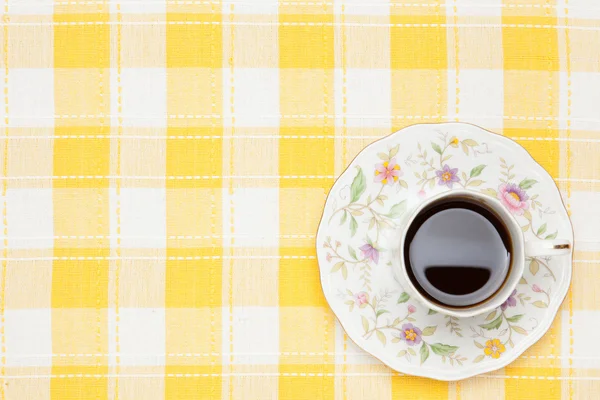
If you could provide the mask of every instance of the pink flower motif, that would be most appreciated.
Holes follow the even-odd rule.
[[[538,286],[535,284],[532,286],[532,290],[537,293],[541,293],[542,291],[542,289]]]
[[[426,194],[427,193],[423,190],[421,190],[418,192],[418,196],[421,198],[425,198]]]
[[[329,252],[326,256],[326,258],[327,262],[331,262],[332,258],[332,256]]]
[[[385,185],[386,184],[390,185],[398,180],[399,177],[403,175],[399,165],[396,162],[395,158],[392,158],[389,162],[387,161],[376,165],[375,172],[375,177],[374,181],[379,183],[380,182]]]
[[[414,305],[410,304],[408,306],[408,310],[409,314],[411,314],[416,312],[416,307]]]
[[[379,259],[379,250],[378,250],[370,244],[368,242],[359,248],[363,253],[363,256],[368,259],[372,260],[375,264],[377,264]]]
[[[367,293],[363,291],[364,292],[359,292],[354,295],[354,298],[357,305],[360,306],[360,305],[368,303],[369,299],[369,297]]]
[[[459,177],[457,176],[458,168],[450,168],[446,163],[442,170],[436,171],[436,174],[439,179],[438,185],[442,186],[445,185],[451,189],[454,183],[460,181]]]
[[[340,246],[342,244],[338,241],[336,241],[336,248]]]
[[[527,201],[529,198],[525,191],[512,182],[508,184],[501,184],[499,187],[499,191],[497,195],[498,199],[507,207],[512,214],[519,216],[523,215],[525,210],[529,208]]]

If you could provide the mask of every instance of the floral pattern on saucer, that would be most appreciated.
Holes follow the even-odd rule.
[[[552,179],[522,147],[507,139],[468,124],[450,123],[412,126],[368,146],[337,181],[329,195],[317,237],[321,279],[327,300],[350,337],[360,346],[390,366],[402,372],[442,379],[459,379],[503,367],[535,342],[548,328],[568,288],[571,272],[571,257],[534,257],[525,259],[527,268],[517,288],[499,308],[486,315],[462,319],[438,314],[410,298],[395,280],[390,265],[391,250],[395,245],[384,232],[398,228],[403,216],[423,200],[438,193],[459,188],[474,190],[499,199],[521,225],[526,238],[553,239],[559,236],[572,241],[572,229],[557,189]]]

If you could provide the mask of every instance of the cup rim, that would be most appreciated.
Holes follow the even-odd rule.
[[[522,230],[513,215],[508,212],[499,200],[469,189],[455,189],[455,190],[439,193],[419,203],[415,209],[410,212],[401,229],[399,247],[395,259],[395,270],[401,272],[401,278],[408,286],[410,290],[418,300],[432,310],[443,314],[461,318],[471,317],[488,312],[499,307],[507,299],[501,294],[506,292],[511,293],[516,287],[524,269],[524,252],[525,242]],[[495,292],[482,302],[469,306],[463,307],[443,306],[428,299],[417,289],[408,275],[406,263],[404,257],[404,251],[408,230],[420,212],[431,204],[446,197],[461,197],[459,196],[479,199],[486,208],[490,208],[485,202],[492,203],[493,207],[490,211],[494,212],[507,226],[513,252],[510,269],[501,286]]]

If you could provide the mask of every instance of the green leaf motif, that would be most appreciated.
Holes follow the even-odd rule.
[[[548,304],[542,301],[537,301],[532,303],[535,307],[542,308],[547,308],[548,306]]]
[[[353,247],[348,246],[348,251],[350,255],[353,259],[357,260],[357,256],[355,251]]]
[[[394,146],[392,149],[391,148],[389,155],[390,153],[390,157],[394,157],[398,152],[399,148],[399,145]]]
[[[349,228],[350,226],[351,237],[355,235],[357,230],[358,226],[356,219],[353,217],[351,217],[350,224]]]
[[[495,310],[491,312],[485,319],[485,321],[489,321],[495,318],[496,314],[497,314],[497,310]]]
[[[476,177],[480,175],[485,167],[487,166],[483,164],[482,164],[473,168],[470,172],[470,177]]]
[[[370,230],[375,226],[376,220],[374,217],[372,218],[371,218],[368,228],[368,230]]]
[[[437,328],[437,326],[429,326],[425,328],[424,328],[422,332],[422,336],[430,336],[434,334]]]
[[[386,338],[383,332],[382,332],[378,330],[376,332],[377,337],[381,343],[385,346],[386,344]]]
[[[369,324],[367,318],[365,316],[361,316],[362,325],[365,332],[366,333],[368,332],[369,328]]]
[[[522,314],[518,314],[520,315],[516,315],[509,317],[506,318],[508,322],[514,323],[518,322],[524,315]]]
[[[408,293],[404,292],[398,297],[397,304],[405,303],[406,302],[409,300],[410,296]]]
[[[341,261],[337,263],[332,267],[331,272],[332,273],[336,272],[342,268],[344,264],[344,261]]]
[[[441,150],[440,146],[433,142],[431,142],[431,145],[434,151],[441,155],[442,154],[442,150]]]
[[[484,347],[483,345],[476,341],[474,341],[475,346],[481,349],[485,348]]]
[[[346,280],[348,276],[348,272],[347,267],[345,264],[342,267],[342,275],[344,280]]]
[[[406,350],[404,350],[400,351],[397,355],[397,357],[401,357],[405,356],[407,352]]]
[[[529,269],[532,274],[532,275],[536,275],[539,270],[539,263],[537,260],[533,259],[532,260],[530,264]]]
[[[485,324],[479,325],[480,327],[487,330],[498,329],[501,325],[503,320],[503,316],[501,315],[496,318],[496,319],[489,323]]]
[[[470,181],[467,186],[472,186],[476,187],[481,185],[485,182],[482,180],[472,180],[474,181]]]
[[[525,190],[531,188],[535,183],[536,185],[537,181],[533,179],[527,179],[527,178],[525,179],[519,183],[519,186],[520,188]]]
[[[385,313],[389,313],[389,311],[385,310],[382,309],[382,310],[377,311],[376,316],[377,317],[378,317],[383,314]]]
[[[434,343],[436,344],[431,344],[431,350],[436,354],[442,356],[448,356],[457,351],[460,348],[457,346],[453,346],[445,344],[439,343]]]
[[[482,361],[485,357],[484,355],[480,355],[476,357],[473,361],[473,363],[478,363]]]
[[[357,201],[361,196],[364,192],[366,188],[366,181],[365,177],[361,168],[358,168],[358,172],[353,181],[351,185],[351,198],[350,202],[353,203]]]
[[[489,188],[488,189],[484,189],[480,191],[485,194],[493,197],[497,197],[497,191],[495,189]]]
[[[437,311],[430,309],[427,314],[428,315],[432,315],[437,314]]]
[[[547,235],[545,238],[546,240],[555,239],[557,236],[557,232],[558,234],[557,230],[555,233]]]
[[[466,139],[461,142],[468,146],[473,147],[478,145],[479,144],[475,141],[471,139]]]
[[[420,361],[422,365],[428,358],[430,353],[429,350],[429,349],[426,343],[423,343],[421,347],[419,352],[420,354]]]
[[[408,348],[409,355],[410,353],[412,356],[416,356],[416,353],[412,348]]]
[[[403,201],[391,207],[390,212],[386,215],[390,218],[397,218],[401,216],[405,213],[406,209],[406,200]]]
[[[344,212],[340,220],[340,223],[338,224],[342,225],[346,222],[348,214],[348,213],[345,209]]]
[[[541,235],[546,232],[547,226],[547,224],[545,223],[541,226],[540,227],[537,232],[537,235]]]
[[[528,332],[523,328],[519,326],[512,326],[511,329],[516,332],[522,335],[528,335]]]

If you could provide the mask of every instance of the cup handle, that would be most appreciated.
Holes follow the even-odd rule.
[[[543,256],[555,256],[569,254],[571,251],[572,247],[571,243],[567,240],[560,239],[552,240],[539,240],[535,239],[533,240],[529,240],[525,242],[525,252],[526,256],[530,257]]]

